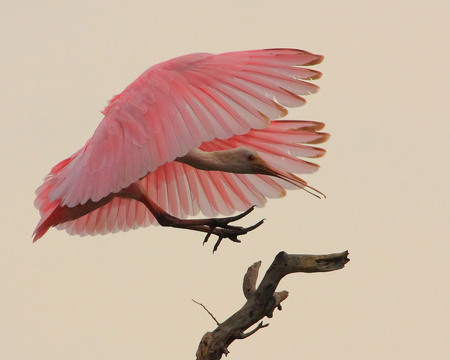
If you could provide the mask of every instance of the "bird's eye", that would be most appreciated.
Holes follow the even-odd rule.
[[[249,156],[248,154],[248,160],[250,161],[254,161],[256,157],[254,155],[250,154]]]

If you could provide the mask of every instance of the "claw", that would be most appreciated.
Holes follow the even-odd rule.
[[[244,212],[233,217],[228,218],[230,219],[229,222],[234,222],[244,217],[250,213],[255,209],[255,205],[252,206]]]
[[[218,248],[223,238],[223,236],[219,236],[219,237],[214,246],[213,251],[213,255],[215,252]]]
[[[228,224],[236,221],[241,219],[247,215],[254,210],[255,206],[252,206],[244,212],[235,216],[222,218],[213,218],[209,219],[210,224],[209,225],[209,226],[233,229],[239,229],[243,227],[239,227],[230,225]]]
[[[203,241],[203,245],[207,242],[210,237],[212,233],[213,229],[210,229],[210,230],[205,237]]]
[[[241,242],[237,237],[237,235],[230,235],[229,238],[230,240],[237,243],[241,243]]]
[[[263,224],[265,220],[266,219],[263,219],[261,220],[257,223],[249,227],[245,228],[246,232],[252,231],[253,230],[257,228]]]

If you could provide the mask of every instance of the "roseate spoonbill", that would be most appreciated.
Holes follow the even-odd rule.
[[[319,87],[304,80],[319,79],[321,72],[303,67],[320,63],[324,57],[304,51],[293,49],[266,49],[219,54],[199,53],[178,57],[149,68],[121,93],[113,98],[102,112],[104,117],[93,135],[79,151],[53,167],[36,192],[35,206],[39,209],[41,218],[34,232],[33,242],[42,237],[52,225],[71,234],[88,235],[124,231],[157,222],[161,225],[206,232],[205,243],[211,234],[217,235],[216,249],[224,237],[239,243],[238,237],[261,225],[263,221],[246,228],[229,224],[248,214],[256,206],[263,206],[267,198],[285,196],[285,189],[298,187],[313,193],[322,194],[292,173],[309,173],[318,169],[318,165],[297,157],[319,157],[325,153],[323,149],[308,145],[326,141],[329,135],[320,131],[325,124],[311,121],[275,121],[288,113],[285,107],[298,107],[306,102],[301,96],[316,92]],[[209,217],[246,210],[240,215],[222,218],[186,219],[200,211]]]

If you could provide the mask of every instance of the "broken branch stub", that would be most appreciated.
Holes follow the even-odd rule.
[[[243,284],[243,292],[246,299],[250,299],[248,298],[255,292],[256,288],[256,284],[260,266],[261,266],[261,261],[258,261],[249,267],[244,277]]]

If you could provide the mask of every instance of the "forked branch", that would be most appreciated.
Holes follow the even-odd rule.
[[[247,301],[243,307],[226,320],[218,325],[216,329],[211,332],[207,332],[202,338],[198,347],[196,355],[197,360],[220,360],[223,354],[229,354],[228,347],[235,339],[244,339],[267,325],[260,321],[265,317],[271,318],[275,309],[281,310],[281,304],[289,295],[287,291],[275,291],[281,279],[290,273],[303,272],[309,273],[316,272],[326,272],[342,269],[349,260],[347,251],[341,253],[325,255],[304,255],[288,254],[284,252],[277,254],[273,262],[265,274],[261,282],[256,289],[256,283],[261,262],[256,262],[248,268],[243,280],[243,291]],[[248,328],[259,322],[259,324],[252,330],[245,332]]]

